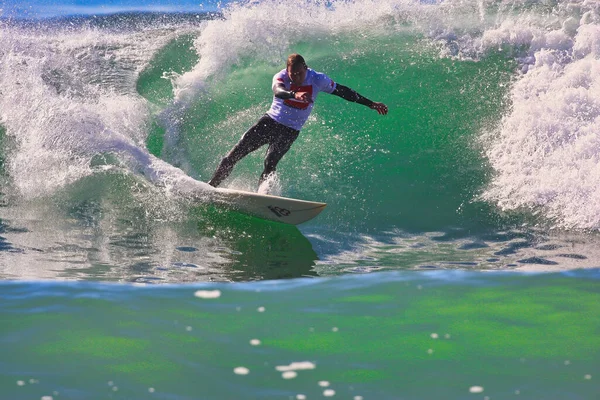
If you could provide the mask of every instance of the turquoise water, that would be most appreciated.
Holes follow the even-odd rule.
[[[356,2],[259,2],[221,5],[213,12],[182,12],[99,14],[91,11],[50,19],[13,19],[9,5],[0,20],[0,267],[1,325],[0,398],[23,399],[159,398],[164,399],[221,398],[472,398],[589,399],[598,394],[598,235],[600,208],[598,201],[599,53],[598,10],[589,4],[530,2]],[[274,194],[329,203],[324,213],[298,228],[257,219],[211,204],[212,189],[205,184],[221,158],[270,106],[272,75],[281,69],[289,52],[302,52],[311,67],[391,108],[387,116],[323,93],[298,140],[279,165]],[[241,161],[223,186],[255,191],[265,150],[260,150]],[[220,297],[205,300],[193,294],[203,290]]]

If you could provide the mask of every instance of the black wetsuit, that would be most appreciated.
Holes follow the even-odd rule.
[[[264,115],[259,121],[246,132],[230,152],[222,159],[209,184],[216,187],[229,176],[235,164],[245,156],[266,144],[269,144],[264,163],[264,169],[260,177],[259,185],[275,170],[278,163],[288,150],[299,135],[299,131],[286,126],[275,121],[269,115]],[[332,94],[351,102],[355,102],[370,107],[375,103],[345,86],[337,84]],[[286,99],[293,98],[296,93],[287,90],[282,86],[275,86],[274,95],[279,98]]]

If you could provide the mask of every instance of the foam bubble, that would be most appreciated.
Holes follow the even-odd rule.
[[[206,299],[215,299],[220,297],[221,295],[221,291],[219,290],[199,290],[194,293],[194,296],[199,298]]]
[[[241,366],[239,367],[234,368],[234,373],[238,375],[248,375],[250,371],[248,368]]]
[[[277,365],[276,370],[281,371],[289,371],[308,370],[315,369],[316,365],[314,363],[307,361],[303,361],[305,362],[292,362],[291,364],[287,365],[278,366]],[[323,386],[322,382],[318,382],[320,386]],[[327,383],[326,387],[329,384]]]
[[[293,371],[287,371],[282,373],[282,378],[285,379],[292,379],[297,377],[297,372]]]
[[[473,386],[469,388],[469,392],[472,393],[482,393],[484,390],[484,388],[480,386]]]

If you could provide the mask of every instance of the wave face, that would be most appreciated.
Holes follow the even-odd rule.
[[[216,14],[126,14],[68,17],[37,21],[0,19],[0,113],[5,209],[3,219],[10,232],[28,231],[49,252],[54,240],[52,220],[80,247],[101,249],[90,264],[125,265],[139,246],[126,232],[152,239],[143,252],[151,269],[175,262],[219,267],[225,262],[237,267],[272,262],[250,249],[270,244],[289,266],[303,253],[301,274],[408,267],[458,267],[502,268],[534,264],[546,266],[593,259],[595,236],[589,232],[599,229],[598,172],[600,13],[594,2],[478,1],[421,2],[392,0],[358,1],[266,1],[224,4]],[[323,94],[296,143],[279,165],[277,186],[280,195],[328,202],[328,208],[320,217],[279,241],[276,227],[210,207],[211,188],[205,184],[221,158],[268,108],[271,101],[270,81],[292,51],[303,54],[311,67],[391,108],[384,118],[365,107]],[[239,162],[225,186],[253,190],[262,167],[262,150]],[[17,252],[33,246],[20,233],[11,233],[6,245]],[[114,249],[108,237],[127,237],[126,251]],[[575,242],[584,245],[573,253],[557,250]],[[164,259],[155,254],[166,247],[174,254]],[[300,252],[292,251],[293,243],[302,243]],[[539,254],[539,247],[555,251]],[[178,248],[196,249],[182,254]]]

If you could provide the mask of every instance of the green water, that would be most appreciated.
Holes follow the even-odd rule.
[[[10,323],[1,325],[4,348],[0,388],[10,399],[27,399],[50,395],[59,398],[173,399],[272,398],[323,398],[326,390],[335,390],[335,398],[394,399],[466,398],[591,399],[598,393],[600,302],[596,273],[533,275],[462,273],[394,273],[315,280],[196,287],[144,288],[126,286],[10,283],[2,285],[0,315]],[[276,368],[296,362],[311,362],[308,368],[286,376]],[[208,299],[193,296],[197,290],[220,291],[220,298]],[[238,374],[241,366],[247,374]]]

